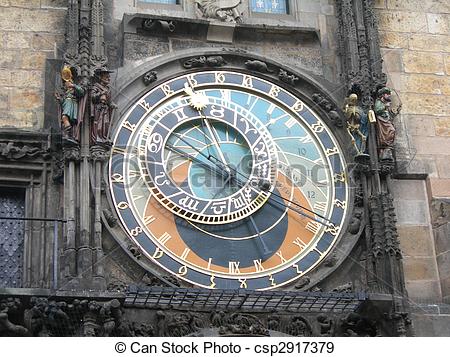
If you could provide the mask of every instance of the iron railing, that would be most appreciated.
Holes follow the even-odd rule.
[[[218,290],[183,288],[156,287],[144,288],[129,286],[124,305],[141,308],[160,308],[169,307],[224,310],[236,309],[243,310],[309,312],[347,312],[356,311],[361,304],[369,297],[365,292],[352,293],[297,292],[293,291],[257,291],[240,289],[236,290]]]

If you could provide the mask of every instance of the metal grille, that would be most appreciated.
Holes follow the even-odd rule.
[[[203,309],[234,309],[258,311],[273,311],[312,312],[348,312],[357,310],[361,303],[367,299],[367,295],[363,293],[321,293],[281,291],[268,292],[264,291],[238,290],[217,290],[155,287],[148,289],[142,289],[132,286],[127,293],[125,304],[126,306],[155,308],[172,306],[177,307]]]
[[[23,257],[24,245],[24,221],[18,220],[1,219],[0,222],[0,288],[10,288],[21,287],[22,283]],[[13,192],[4,190],[0,190],[0,217],[23,218],[25,210],[24,196],[19,192]]]

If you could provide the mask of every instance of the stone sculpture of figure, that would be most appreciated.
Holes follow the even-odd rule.
[[[78,140],[78,125],[83,118],[82,117],[84,110],[84,104],[82,102],[86,91],[80,86],[74,83],[71,69],[65,65],[61,73],[61,77],[64,83],[61,92],[54,94],[59,103],[60,109],[60,117],[62,133],[64,138],[74,140]]]
[[[367,115],[362,108],[358,106],[358,96],[353,93],[345,100],[344,112],[347,119],[347,130],[352,138],[352,143],[358,155],[364,155],[366,151],[366,145],[368,133],[368,119]]]
[[[98,74],[98,79],[92,88],[91,95],[91,99],[92,103],[91,108],[91,117],[93,121],[91,132],[91,142],[95,144],[108,142],[108,137],[113,111],[117,107],[111,100],[110,76],[110,72],[106,70],[101,70]]]
[[[228,22],[241,22],[241,18],[237,8],[241,1],[242,0],[194,0],[201,15],[206,18],[212,18],[217,19],[221,21]]]
[[[394,144],[396,130],[393,124],[393,121],[396,114],[391,110],[391,88],[384,87],[377,91],[377,97],[375,102],[374,109],[377,121],[377,134],[379,153],[380,160],[393,160],[392,151]]]

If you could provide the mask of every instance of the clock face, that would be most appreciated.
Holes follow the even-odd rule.
[[[317,266],[337,241],[346,215],[349,191],[344,159],[336,139],[318,115],[293,94],[271,82],[248,74],[230,71],[206,71],[183,75],[167,81],[149,91],[124,115],[116,129],[109,167],[110,188],[117,213],[128,235],[154,263],[182,279],[202,287],[229,289],[243,288],[264,290],[274,288],[291,282]]]

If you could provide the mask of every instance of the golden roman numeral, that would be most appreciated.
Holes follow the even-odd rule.
[[[300,246],[300,251],[304,249],[307,245],[301,238],[297,237],[296,238],[293,242],[293,244],[298,246],[299,248]]]
[[[262,260],[260,259],[256,260],[253,260],[255,266],[256,272],[259,272],[264,270],[264,268],[262,264]]]
[[[162,234],[158,239],[159,242],[163,245],[164,245],[172,238],[170,234],[166,232]]]
[[[311,232],[315,234],[319,231],[320,227],[320,223],[313,221],[309,221],[306,226],[305,228]]]
[[[181,259],[186,260],[188,255],[189,254],[191,250],[189,248],[185,248],[182,254],[181,255]]]
[[[280,251],[279,251],[275,254],[281,259],[281,263],[285,263],[287,261],[283,256],[282,252]]]
[[[153,215],[148,215],[144,217],[143,221],[146,226],[150,224],[155,221],[155,219]]]
[[[240,269],[239,268],[240,262],[229,261],[229,273],[232,274],[238,274],[240,273]]]

